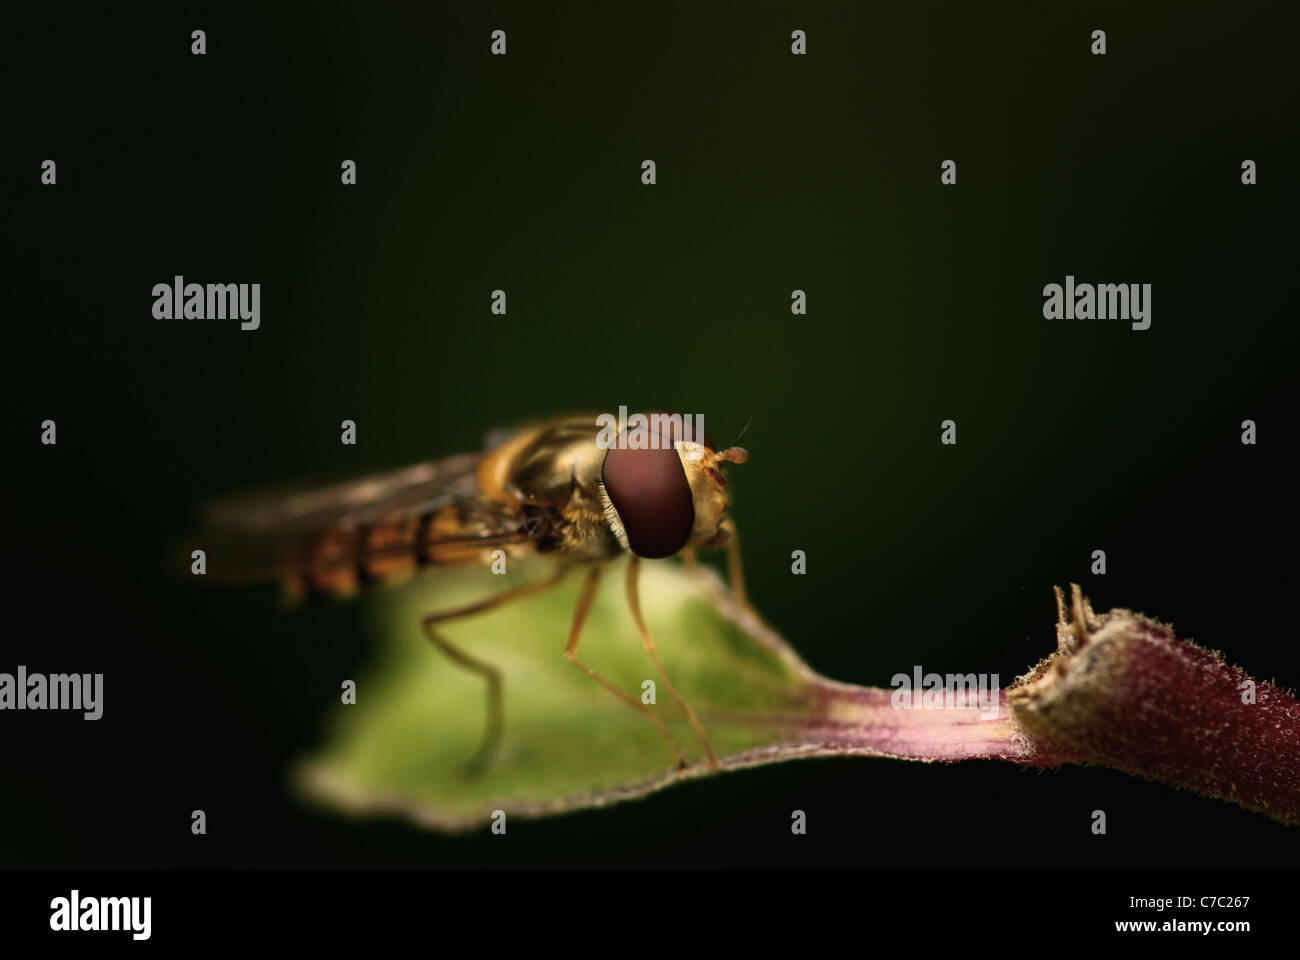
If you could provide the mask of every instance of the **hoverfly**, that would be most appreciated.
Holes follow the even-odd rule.
[[[503,730],[502,677],[495,667],[450,644],[436,629],[439,624],[480,613],[557,585],[574,569],[586,570],[563,655],[605,689],[648,716],[672,748],[678,771],[687,767],[679,745],[656,712],[578,659],[580,634],[604,567],[627,553],[626,598],[646,653],[716,769],[717,761],[701,723],[667,677],[641,612],[638,593],[639,560],[680,556],[693,565],[695,549],[727,546],[732,595],[745,604],[738,544],[728,510],[724,465],[749,459],[741,446],[716,451],[710,439],[686,440],[681,416],[654,414],[631,418],[614,445],[600,442],[596,416],[555,418],[489,437],[487,449],[319,488],[235,498],[208,507],[207,518],[217,580],[280,582],[289,595],[349,595],[370,584],[383,583],[430,566],[482,562],[498,549],[515,556],[534,552],[555,560],[551,576],[461,607],[427,613],[421,623],[429,641],[458,666],[484,677],[487,695],[487,725],[481,744],[466,769],[480,773],[494,758]]]

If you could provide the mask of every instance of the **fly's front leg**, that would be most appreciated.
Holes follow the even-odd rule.
[[[726,546],[727,554],[727,577],[729,593],[733,602],[744,609],[753,612],[753,608],[748,602],[742,561],[735,524],[731,519],[725,519],[720,526],[727,534]],[[692,577],[699,578],[702,572],[696,551],[692,548],[686,548],[680,554],[685,571]]]
[[[483,741],[473,757],[464,765],[463,772],[469,775],[480,775],[491,763],[498,749],[503,727],[502,677],[498,668],[465,653],[441,636],[433,629],[434,625],[486,611],[514,600],[542,591],[558,584],[568,571],[560,570],[550,578],[511,589],[488,599],[450,610],[426,615],[421,622],[429,640],[455,664],[484,677],[487,684],[488,720]]]
[[[703,747],[708,758],[709,766],[716,769],[719,765],[708,739],[693,710],[678,693],[668,677],[657,655],[657,649],[653,639],[646,626],[640,609],[638,589],[639,568],[639,558],[634,555],[630,558],[626,582],[627,599],[645,651],[654,664],[665,686],[674,700],[687,718]]]
[[[727,547],[727,557],[728,579],[732,597],[735,602],[741,606],[748,608],[749,604],[747,598],[744,579],[742,560],[738,540],[738,535],[734,522],[729,519],[723,522],[722,527],[728,532]]]
[[[685,769],[686,763],[679,746],[659,716],[647,705],[634,698],[576,658],[581,630],[590,609],[600,577],[600,567],[594,565],[589,572],[576,608],[564,656],[577,667],[602,686],[636,709],[645,713],[654,723],[673,750],[678,770]]]

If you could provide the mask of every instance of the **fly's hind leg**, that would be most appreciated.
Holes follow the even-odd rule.
[[[433,629],[434,625],[483,612],[520,598],[542,591],[559,583],[568,571],[561,570],[544,580],[514,588],[490,598],[450,610],[426,615],[421,622],[429,640],[457,665],[482,676],[487,684],[488,719],[483,741],[473,757],[461,768],[464,774],[474,776],[481,774],[491,763],[497,752],[503,728],[502,678],[498,668],[465,653],[441,636]]]
[[[593,566],[588,573],[574,616],[567,645],[564,654],[567,659],[598,683],[634,708],[646,713],[672,748],[678,771],[685,769],[686,763],[679,746],[659,716],[650,707],[631,696],[587,666],[576,657],[581,630],[590,609],[600,577],[600,567]]]

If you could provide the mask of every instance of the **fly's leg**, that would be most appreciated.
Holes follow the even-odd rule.
[[[554,586],[562,580],[567,571],[560,570],[550,578],[511,589],[490,598],[450,610],[426,615],[421,622],[429,640],[454,663],[463,668],[483,676],[487,684],[488,721],[483,741],[473,757],[461,768],[464,774],[474,776],[481,774],[491,763],[499,746],[503,725],[502,681],[500,671],[495,667],[462,651],[441,636],[433,629],[434,625],[479,613]]]
[[[727,555],[727,577],[731,599],[742,608],[751,609],[746,593],[742,561],[735,524],[729,519],[723,521],[722,527],[728,534],[726,543]],[[700,577],[700,564],[694,548],[684,548],[680,555],[685,571],[692,577]]]
[[[645,624],[640,608],[638,591],[639,565],[639,558],[633,555],[629,563],[626,583],[627,599],[645,651],[654,664],[665,686],[678,706],[683,711],[705,751],[710,767],[716,769],[719,765],[708,739],[692,708],[681,697],[672,684],[659,660],[655,643]]]
[[[749,608],[745,587],[742,561],[736,528],[733,522],[729,520],[723,523],[728,532],[727,551],[728,580],[733,600],[742,607]]]
[[[679,771],[685,769],[686,763],[679,746],[659,716],[647,705],[634,698],[576,658],[581,630],[590,609],[600,577],[600,568],[593,565],[588,574],[574,616],[564,656],[577,667],[602,686],[636,709],[646,713],[672,748]]]

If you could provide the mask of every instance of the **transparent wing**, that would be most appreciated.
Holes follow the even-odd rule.
[[[185,545],[186,564],[195,545],[206,552],[209,579],[220,582],[301,581],[316,590],[348,592],[358,581],[381,578],[427,564],[458,562],[477,555],[482,548],[530,541],[519,514],[508,506],[480,497],[475,474],[485,454],[475,452],[324,485],[257,492],[216,501],[204,509],[205,531]]]
[[[304,534],[336,529],[347,530],[382,520],[420,515],[475,495],[475,470],[485,454],[472,453],[368,475],[328,485],[265,491],[223,499],[210,504],[204,511],[206,526],[215,531],[253,535]]]

